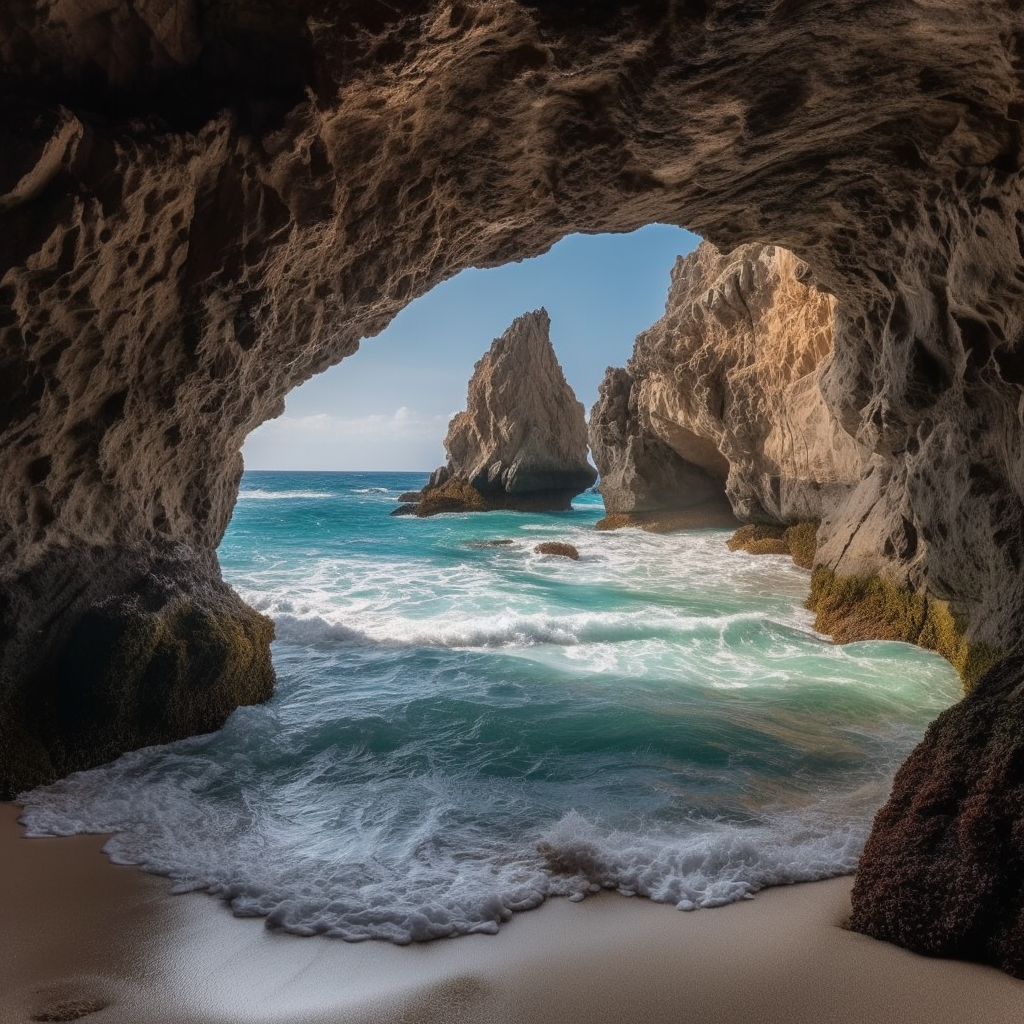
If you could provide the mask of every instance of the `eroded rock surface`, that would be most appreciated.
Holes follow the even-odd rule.
[[[602,491],[609,514],[693,506],[724,493],[741,521],[786,524],[820,518],[834,508],[861,481],[871,460],[871,451],[857,443],[830,412],[819,385],[833,348],[834,299],[811,285],[807,268],[789,252],[777,246],[746,245],[725,256],[706,241],[675,265],[664,318],[638,337],[627,370],[609,369],[590,419],[591,444],[602,479]]]
[[[214,557],[237,491],[239,447],[249,430],[280,411],[287,390],[350,353],[414,297],[466,266],[490,266],[540,253],[569,231],[625,231],[655,221],[683,224],[725,250],[750,241],[783,246],[804,261],[817,288],[835,297],[833,353],[818,381],[830,411],[874,461],[865,479],[821,522],[819,557],[842,573],[876,575],[947,598],[974,638],[999,648],[1018,644],[1024,625],[1024,434],[1021,428],[1024,314],[1024,12],[1006,1],[865,4],[851,1],[545,4],[497,0],[333,4],[324,0],[61,3],[30,0],[0,8],[0,630],[1,751],[23,744],[3,768],[2,793],[139,741],[140,733],[125,729],[114,743],[71,725],[75,755],[65,758],[37,709],[63,702],[55,671],[81,621],[151,593],[150,577],[213,614],[224,591]],[[112,658],[101,656],[78,685],[101,689]],[[203,705],[201,675],[188,673],[190,701]],[[923,893],[916,898],[936,918],[943,910]],[[202,629],[222,654],[231,644]]]
[[[637,403],[638,389],[628,369],[609,367],[599,389],[599,398],[592,410],[588,426],[590,446],[601,477],[601,492],[607,512],[635,518],[639,514],[691,508],[724,497],[728,465],[711,443],[703,446],[705,465],[689,461],[646,426]],[[702,452],[692,452],[698,459]],[[699,447],[695,443],[688,450]]]
[[[897,775],[889,801],[878,814],[855,879],[851,927],[870,935],[896,943],[926,955],[953,957],[988,962],[1024,979],[1024,673],[1024,661],[1015,657],[992,670],[967,698],[941,715]]]
[[[467,408],[452,419],[444,442],[449,461],[432,475],[417,504],[417,515],[497,509],[564,510],[570,507],[572,498],[594,484],[598,476],[588,462],[585,411],[565,379],[550,340],[550,318],[543,308],[519,317],[476,364],[468,386]]]

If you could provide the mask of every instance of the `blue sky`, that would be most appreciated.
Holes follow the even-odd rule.
[[[568,381],[589,412],[607,365],[622,366],[630,355],[635,336],[663,315],[671,269],[677,256],[693,250],[700,239],[676,226],[652,225],[627,235],[571,235],[543,256],[494,269],[464,271],[411,304],[378,336],[364,340],[358,352],[289,394],[284,415],[254,430],[242,449],[247,469],[429,471],[446,461],[442,443],[450,417],[465,406],[467,384],[475,362],[519,314],[544,306],[551,316],[551,339]]]

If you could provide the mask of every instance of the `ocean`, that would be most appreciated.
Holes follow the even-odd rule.
[[[599,495],[581,495],[570,512],[391,517],[398,493],[422,486],[427,474],[247,472],[220,554],[225,577],[250,604],[275,619],[278,692],[267,705],[237,709],[221,732],[135,752],[21,797],[28,834],[114,833],[104,848],[111,859],[170,877],[176,891],[205,890],[227,901],[233,912],[290,932],[397,942],[497,931],[502,922],[555,896],[578,900],[606,888],[692,910],[749,898],[764,887],[851,873],[893,774],[937,713],[960,696],[956,672],[937,655],[894,642],[832,646],[803,607],[810,575],[784,557],[729,552],[722,529],[666,535],[592,529],[604,512]],[[578,562],[533,551],[545,539],[577,546]]]

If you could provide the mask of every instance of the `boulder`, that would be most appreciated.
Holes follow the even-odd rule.
[[[579,560],[580,556],[577,548],[570,544],[562,542],[542,542],[534,547],[534,552],[539,554],[569,558],[573,560]]]

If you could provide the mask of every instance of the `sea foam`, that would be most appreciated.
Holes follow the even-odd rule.
[[[112,833],[105,848],[112,859],[166,875],[178,891],[202,889],[225,899],[234,912],[295,933],[405,942],[496,930],[511,915],[556,896],[577,900],[606,888],[695,910],[749,897],[764,887],[851,872],[894,772],[933,716],[957,697],[956,673],[937,656],[896,643],[834,646],[816,633],[804,603],[809,577],[785,558],[728,552],[722,530],[659,536],[638,531],[594,532],[600,500],[587,494],[574,512],[547,516],[507,513],[389,518],[393,495],[423,485],[419,476],[248,474],[220,554],[227,580],[276,623],[277,694],[269,704],[239,709],[220,732],[126,755],[115,762],[21,796],[30,834]],[[539,539],[567,540],[580,550],[580,562],[541,558],[532,551]]]

